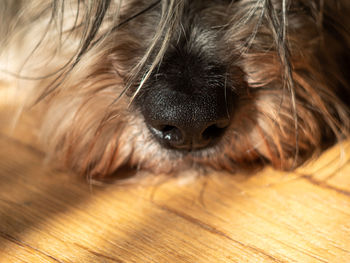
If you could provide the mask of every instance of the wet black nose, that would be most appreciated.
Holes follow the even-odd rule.
[[[171,125],[165,123],[169,122],[164,121],[165,124],[156,125],[148,124],[151,131],[155,136],[164,146],[181,150],[192,150],[204,148],[208,146],[213,144],[213,142],[221,136],[225,129],[228,125],[228,121],[223,120],[215,122],[203,122],[193,125],[190,123],[178,123]]]
[[[202,44],[199,49],[189,44],[188,38],[184,38],[175,45],[170,46],[156,72],[147,79],[146,83],[135,97],[135,105],[140,109],[149,130],[162,146],[172,149],[189,151],[201,149],[215,145],[225,132],[230,123],[231,110],[236,96],[231,88],[235,86],[228,78],[227,67],[218,62],[218,58],[211,53],[206,51]]]
[[[169,89],[163,89],[161,90],[151,91],[147,93],[143,101],[142,112],[146,123],[149,129],[154,136],[164,147],[173,149],[184,150],[195,150],[207,147],[213,146],[224,133],[230,122],[230,106],[227,100],[227,93],[223,89],[213,92],[201,92],[197,94],[190,94]]]

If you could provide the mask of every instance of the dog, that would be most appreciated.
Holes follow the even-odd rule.
[[[124,166],[157,173],[174,173],[188,169],[221,170],[232,172],[254,169],[269,165],[282,170],[294,169],[336,142],[348,136],[350,121],[349,107],[350,89],[350,4],[348,0],[98,0],[91,1],[72,0],[3,0],[0,5],[3,22],[0,30],[1,38],[0,72],[2,80],[15,86],[19,95],[25,98],[20,107],[21,112],[34,108],[39,109],[40,137],[50,159],[77,173],[97,178],[112,174]]]

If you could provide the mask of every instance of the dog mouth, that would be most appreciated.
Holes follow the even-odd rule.
[[[229,140],[232,124],[226,121],[218,124],[212,124],[203,131],[199,142],[197,138],[185,139],[180,129],[172,125],[160,126],[156,128],[147,126],[147,132],[150,139],[149,143],[153,145],[152,149],[153,156],[151,161],[144,164],[143,168],[152,172],[169,174],[170,173],[174,173],[176,174],[186,170],[206,172],[211,170],[222,169],[221,165],[223,157],[224,157],[229,147]]]

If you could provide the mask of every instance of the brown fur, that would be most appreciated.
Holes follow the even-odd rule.
[[[85,6],[74,1],[55,1],[53,5],[47,1],[32,0],[21,5],[19,0],[16,5],[6,1],[2,7],[4,13],[9,9],[14,10],[5,16],[9,26],[1,31],[4,36],[1,64],[3,78],[17,83],[19,92],[26,95],[27,107],[38,106],[43,114],[41,119],[42,127],[40,137],[46,147],[49,156],[74,171],[96,177],[110,174],[125,165],[157,172],[173,172],[195,167],[207,167],[234,172],[238,169],[253,168],[268,164],[279,169],[293,169],[347,134],[349,130],[349,106],[345,97],[349,94],[349,47],[350,43],[349,10],[348,0],[336,1],[327,0],[293,1],[254,0],[226,1],[162,1],[150,9],[123,23],[155,2],[145,0],[115,1],[105,8],[100,0]],[[168,50],[181,38],[185,19],[185,9],[201,26],[208,29],[202,37],[215,44],[216,56],[227,68],[226,77],[240,95],[230,125],[222,139],[214,147],[196,152],[182,153],[162,148],[152,137],[138,108],[131,103],[136,94],[142,94],[144,87],[167,55]],[[93,19],[106,12],[99,26]],[[191,31],[188,38],[194,37]]]

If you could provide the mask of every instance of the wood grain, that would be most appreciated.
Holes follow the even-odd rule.
[[[171,179],[157,185],[120,185],[117,181],[92,186],[80,178],[54,169],[45,162],[45,156],[33,139],[37,132],[29,128],[30,121],[22,120],[15,130],[2,126],[0,134],[0,262],[191,262],[350,262],[350,141],[346,141],[329,150],[316,160],[293,172],[279,172],[268,168],[254,175],[215,173],[189,180]]]

